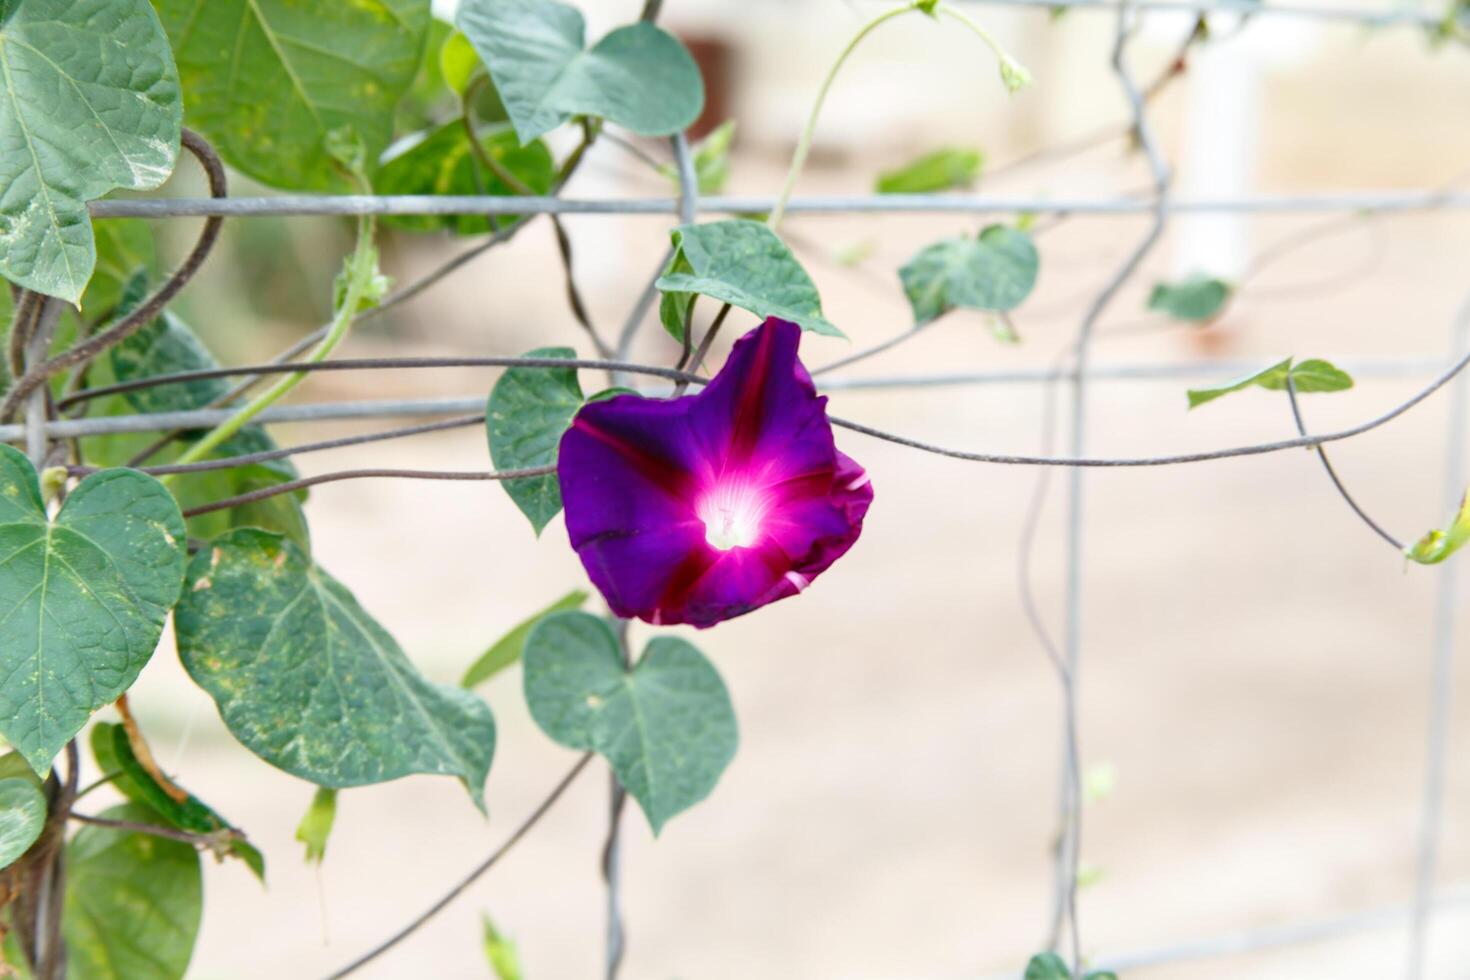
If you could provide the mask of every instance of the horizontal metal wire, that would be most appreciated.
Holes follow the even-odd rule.
[[[1347,23],[1377,27],[1404,26],[1432,28],[1438,25],[1440,18],[1410,8],[1382,10],[1335,6],[1314,6],[1295,4],[1257,3],[1250,0],[1215,0],[1211,2],[1192,2],[1188,0],[1136,0],[1127,4],[1130,11],[1170,11],[1204,14],[1226,13],[1247,16],[1273,16]],[[1057,9],[1116,13],[1122,5],[1111,0],[957,0],[961,3],[982,6],[1036,8],[1050,12]]]
[[[321,215],[389,215],[678,214],[677,198],[584,199],[538,196],[450,195],[275,195],[271,196],[219,198],[141,198],[92,201],[88,207],[93,218],[125,217],[158,218],[209,216],[246,217]],[[1045,213],[1124,215],[1156,213],[1158,205],[1150,199],[1121,197],[1098,198],[1022,197],[963,194],[891,194],[883,195],[794,197],[785,206],[788,213]],[[1333,194],[1283,194],[1170,200],[1165,209],[1170,213],[1254,213],[1397,212],[1470,207],[1470,192],[1376,190]],[[768,213],[777,201],[770,196],[699,196],[695,210],[702,213],[731,214]]]
[[[256,418],[260,423],[287,423],[463,414],[484,411],[487,394],[430,398],[312,403],[269,407]],[[45,424],[45,433],[56,439],[115,434],[200,429],[218,424],[234,415],[235,409],[217,408],[185,411],[53,420]],[[993,384],[1033,384],[1071,376],[1069,372],[1056,373],[1042,368],[982,372],[822,380],[817,387],[824,391],[859,390],[891,390]],[[1127,364],[1089,368],[1089,381],[1179,380],[1189,378],[1232,377],[1258,371],[1269,358],[1253,361],[1188,362],[1173,364]],[[1357,362],[1333,361],[1358,379],[1385,379],[1421,376],[1445,369],[1450,362],[1443,359],[1405,358]],[[0,425],[0,442],[23,437],[23,424]],[[641,389],[646,394],[667,394],[668,389],[652,387]]]

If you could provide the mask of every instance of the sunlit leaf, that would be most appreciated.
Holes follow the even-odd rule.
[[[522,980],[523,976],[515,943],[498,931],[488,914],[482,913],[482,941],[486,959],[497,980]]]
[[[449,122],[426,134],[419,141],[397,148],[385,161],[373,184],[376,192],[386,195],[508,195],[519,193],[478,161],[461,122]],[[505,128],[481,136],[483,150],[535,194],[547,194],[555,176],[555,163],[547,146],[538,139],[522,148],[514,133]],[[483,215],[405,215],[384,217],[384,225],[416,231],[429,231],[449,228],[463,235],[483,234],[492,230],[489,219]],[[507,227],[522,218],[510,216],[499,219],[499,227]]]
[[[1286,391],[1288,374],[1298,394],[1335,392],[1350,389],[1354,383],[1349,375],[1324,360],[1312,359],[1293,365],[1293,358],[1287,358],[1260,371],[1239,379],[1215,386],[1187,390],[1189,408],[1194,408],[1226,395],[1254,386],[1274,391]]]
[[[349,126],[363,142],[367,161],[375,161],[390,140],[396,104],[415,78],[431,17],[429,0],[355,0],[351,2],[305,3],[293,0],[154,0],[177,56],[184,87],[188,122],[211,140],[227,162],[261,182],[286,189],[332,191],[352,190],[352,183],[327,149],[327,134]]]
[[[145,190],[159,186],[172,172],[179,147],[182,107],[179,78],[167,40],[147,0],[12,0],[0,6],[0,128],[6,135],[0,165],[0,274],[24,287],[77,303],[92,275],[97,251],[86,203],[118,188]]]
[[[335,822],[338,790],[319,786],[296,830],[295,838],[305,845],[305,860],[309,863],[321,863],[324,859],[327,844]]]
[[[1461,500],[1458,510],[1446,528],[1431,530],[1405,550],[1406,557],[1421,564],[1436,564],[1445,560],[1470,539],[1470,491]]]

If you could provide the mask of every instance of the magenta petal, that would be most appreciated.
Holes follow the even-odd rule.
[[[569,536],[590,577],[616,614],[659,624],[688,623],[702,628],[800,592],[856,542],[873,493],[863,468],[836,450],[824,403],[797,358],[798,327],[772,318],[737,342],[723,369],[703,391],[670,401],[623,396],[583,406],[561,443],[558,468]]]

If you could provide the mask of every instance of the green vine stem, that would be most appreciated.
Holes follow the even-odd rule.
[[[936,19],[942,13],[961,23],[978,36],[992,51],[998,60],[1001,78],[1008,91],[1013,93],[1031,82],[1031,74],[995,40],[993,36],[970,17],[937,0],[913,0],[908,4],[890,9],[872,18],[859,29],[833,63],[822,83],[804,128],[799,137],[784,184],[774,207],[767,218],[767,225],[773,232],[778,229],[813,142],[816,126],[825,101],[839,71],[862,41],[884,23],[915,10]]]
[[[306,358],[306,363],[314,364],[324,361],[345,337],[362,303],[377,279],[377,253],[374,245],[375,217],[370,214],[358,217],[355,249],[344,266],[343,275],[344,287],[327,333]],[[199,461],[234,435],[263,411],[284,397],[307,376],[307,372],[299,371],[284,376],[190,446],[175,462],[183,465]],[[159,478],[166,486],[177,475],[169,474]]]

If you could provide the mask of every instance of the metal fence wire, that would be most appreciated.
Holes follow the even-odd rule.
[[[1145,215],[1151,219],[1086,309],[1065,363],[1052,370],[938,372],[818,381],[825,391],[981,385],[1047,385],[1066,395],[1066,456],[1015,457],[945,450],[848,423],[850,428],[963,458],[1066,466],[1065,628],[1052,651],[1066,706],[1064,726],[1075,726],[1076,679],[1086,635],[1083,620],[1086,469],[1093,465],[1151,465],[1318,444],[1357,434],[1398,415],[1441,386],[1449,387],[1450,411],[1444,435],[1443,479],[1446,509],[1454,509],[1465,489],[1468,375],[1458,372],[1470,347],[1470,299],[1451,324],[1447,359],[1373,359],[1345,365],[1360,377],[1439,376],[1421,395],[1384,416],[1352,429],[1230,451],[1136,460],[1088,459],[1089,398],[1094,385],[1241,374],[1260,365],[1223,361],[1093,366],[1090,355],[1096,323],[1177,215],[1207,213],[1385,215],[1470,208],[1470,193],[1450,187],[1405,191],[1181,198],[1170,193],[1170,171],[1153,134],[1146,100],[1128,64],[1129,46],[1141,20],[1154,11],[1307,19],[1380,28],[1431,29],[1440,19],[1406,7],[1382,11],[1227,0],[1202,4],[1177,0],[964,0],[979,5],[1100,12],[1116,19],[1111,70],[1129,106],[1127,125],[1149,167],[1152,185],[1142,195],[1046,199],[966,193],[793,197],[785,207],[789,213]],[[1449,562],[1439,572],[1416,862],[1411,900],[1402,905],[1099,957],[1091,968],[1123,970],[1198,960],[1328,939],[1373,929],[1402,928],[1408,932],[1407,978],[1424,977],[1426,940],[1435,912],[1470,906],[1466,888],[1436,889],[1447,761],[1458,588],[1457,563]],[[90,205],[94,218],[250,217],[328,215],[668,215],[687,222],[702,214],[734,214],[769,211],[775,197],[699,196],[683,136],[672,139],[672,153],[685,178],[679,197],[598,199],[551,196],[278,196],[102,200]],[[284,454],[479,423],[483,419],[484,395],[296,404],[268,408],[257,421],[301,423],[345,419],[453,418],[284,450]],[[39,434],[56,439],[124,432],[156,432],[210,426],[226,419],[234,410],[221,407],[182,412],[46,419],[33,414],[22,424],[0,425],[0,439],[14,441]],[[612,357],[569,363],[678,381],[680,372],[627,362],[633,330],[647,317],[656,294],[651,282],[640,291]],[[325,362],[317,370],[352,370],[530,363],[518,358],[382,358]],[[510,238],[525,222],[490,237],[359,317],[369,318],[424,291],[492,246]],[[1065,835],[1056,871],[1057,931],[1076,880],[1077,821],[1062,821],[1074,830]],[[211,372],[246,379],[299,367],[293,359],[311,343],[313,335],[282,354],[276,362]],[[358,471],[354,475],[415,476],[415,471]],[[1062,761],[1076,782],[1076,755]],[[1062,810],[1078,807],[1063,789]]]

